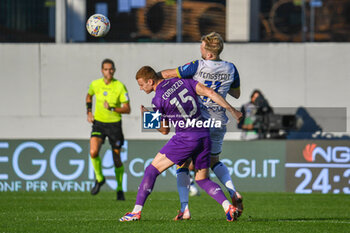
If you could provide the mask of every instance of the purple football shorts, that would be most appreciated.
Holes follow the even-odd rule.
[[[186,137],[185,135],[177,134],[171,138],[168,142],[160,151],[160,153],[165,154],[167,158],[176,164],[180,166],[189,158],[192,158],[194,165],[196,169],[200,169],[209,168],[210,164],[211,142],[209,134],[205,135],[197,135],[200,137]]]

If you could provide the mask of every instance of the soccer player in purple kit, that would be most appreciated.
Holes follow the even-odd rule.
[[[212,89],[206,87],[202,84],[192,79],[185,80],[177,79],[171,79],[165,80],[157,75],[155,71],[149,66],[144,66],[136,73],[136,78],[141,90],[149,94],[155,90],[155,97],[151,100],[156,112],[162,114],[161,126],[158,130],[163,134],[168,134],[170,130],[169,126],[169,122],[177,122],[175,130],[175,134],[159,152],[149,166],[145,170],[144,176],[139,188],[134,209],[119,219],[120,222],[129,221],[136,221],[141,219],[141,212],[148,195],[152,192],[157,176],[174,164],[181,165],[189,158],[191,158],[197,171],[195,177],[197,184],[222,206],[226,214],[227,221],[234,221],[238,216],[237,208],[233,206],[225,196],[219,185],[209,179],[209,172],[211,143],[208,128],[203,127],[203,119],[201,116],[197,95],[206,96],[228,110],[237,121],[242,117],[241,113],[235,109],[223,98]],[[142,105],[141,112],[148,111]]]
[[[174,69],[169,69],[161,71],[161,75],[164,79],[177,77],[184,79],[193,79],[203,84],[208,87],[213,89],[225,99],[228,94],[238,99],[240,95],[240,77],[237,68],[233,63],[221,60],[220,55],[224,46],[224,42],[220,34],[213,32],[202,37],[201,40],[200,50],[202,59],[191,62]],[[210,128],[210,135],[212,143],[210,165],[212,170],[223,185],[225,186],[229,193],[233,204],[239,211],[238,217],[242,214],[243,208],[242,196],[237,190],[232,180],[228,169],[225,164],[220,161],[219,156],[222,150],[223,139],[226,132],[226,125],[228,121],[224,108],[222,108],[216,103],[205,96],[201,96],[200,101],[202,115],[206,119],[214,118],[222,122],[222,128],[214,127]],[[188,199],[189,191],[188,187],[190,183],[189,171],[186,165],[177,169],[177,182],[181,205],[181,209],[174,220],[179,220],[191,218],[188,206]]]

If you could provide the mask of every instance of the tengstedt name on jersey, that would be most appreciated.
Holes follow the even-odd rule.
[[[222,124],[223,123],[219,120],[215,120],[214,118],[210,118],[206,120],[190,119],[188,118],[184,120],[178,120],[174,121],[170,119],[168,121],[168,126],[166,126],[165,119],[163,119],[163,124],[164,128],[170,128],[174,127],[174,128],[178,127],[183,128],[221,128]]]
[[[217,73],[208,73],[200,71],[199,74],[200,77],[204,79],[208,79],[220,81],[225,81],[230,79],[231,74]]]

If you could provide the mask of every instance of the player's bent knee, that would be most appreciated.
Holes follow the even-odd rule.
[[[120,156],[120,149],[118,148],[113,148],[113,154],[117,156]]]
[[[95,158],[98,157],[98,151],[92,150],[90,150],[90,156],[91,158]]]
[[[207,168],[205,169],[201,169],[196,172],[195,179],[197,181],[203,180],[209,178],[209,169]]]

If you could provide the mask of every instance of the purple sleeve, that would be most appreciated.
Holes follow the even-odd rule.
[[[152,107],[154,112],[158,111],[160,111],[158,112],[162,114],[161,119],[165,118],[163,117],[165,113],[164,112],[163,105],[162,107],[161,99],[157,96],[159,95],[155,95],[155,96],[152,100]]]
[[[159,97],[158,99],[156,94],[152,100],[152,105],[153,111],[157,111],[157,110],[162,113],[161,103],[160,102]]]
[[[194,91],[195,94],[196,92],[196,87],[198,83],[198,81],[191,79],[187,80],[186,80],[192,88]]]
[[[178,76],[178,77],[186,79],[190,79],[194,76],[197,71],[199,62],[198,60],[191,62],[179,67],[176,69]]]

